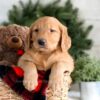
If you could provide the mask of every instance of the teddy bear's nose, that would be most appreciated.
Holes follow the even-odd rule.
[[[13,37],[12,40],[12,42],[16,43],[20,41],[19,40],[17,37]]]

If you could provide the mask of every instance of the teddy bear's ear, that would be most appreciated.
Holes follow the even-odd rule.
[[[5,26],[0,26],[0,30],[3,28],[5,28]]]
[[[28,35],[29,33],[29,27],[25,26],[22,27],[24,32]]]
[[[3,31],[5,30],[5,26],[0,26],[0,51],[4,50],[2,49],[2,45],[1,44],[4,38],[4,32]]]
[[[32,40],[31,42],[32,33],[31,29],[27,31],[29,32],[28,33],[26,38],[26,42],[25,51],[26,51],[31,48],[31,44]]]
[[[5,26],[0,26],[0,34],[1,32],[2,31],[5,29]]]
[[[30,46],[29,42],[30,38],[30,32],[29,27],[25,26],[22,26],[22,30],[24,33],[25,46],[24,50],[25,49],[26,52],[30,47],[29,44]]]
[[[4,32],[6,28],[5,26],[0,26],[0,42],[3,42],[1,40],[3,39],[4,33]]]

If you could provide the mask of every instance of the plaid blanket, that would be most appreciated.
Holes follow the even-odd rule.
[[[16,66],[8,66],[0,65],[0,77],[4,82],[10,86],[12,90],[13,90],[18,94],[22,96],[24,100],[45,100],[45,91],[47,87],[48,83],[48,77],[50,73],[50,70],[46,72],[44,71],[38,71],[38,85],[35,90],[31,91],[31,92],[24,88],[23,84],[22,80],[23,82],[23,75],[24,73],[22,69]]]

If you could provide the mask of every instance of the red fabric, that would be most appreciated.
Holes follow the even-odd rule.
[[[39,71],[38,76],[39,77],[38,80],[38,84],[35,90],[34,91],[38,92],[40,89],[42,85],[43,80],[41,79],[44,79],[45,71]],[[22,77],[24,76],[24,72],[20,67],[12,65],[12,67],[17,76]],[[46,86],[47,87],[46,85],[44,90],[46,90]],[[43,94],[44,94],[44,93],[43,92]]]
[[[19,77],[23,77],[24,71],[19,67],[15,67],[13,64],[12,67],[14,71]]]
[[[18,50],[17,53],[19,56],[22,56],[24,52],[23,50]]]
[[[31,91],[29,91],[26,89],[25,88],[23,85],[23,78],[24,72],[21,68],[14,65],[10,66],[8,66],[0,65],[0,78],[13,90],[18,94],[23,97],[24,100],[45,100],[45,95],[46,89],[48,85],[48,81],[50,73],[50,70],[46,71],[47,72],[43,71],[39,71],[38,69],[38,85],[35,90]]]
[[[42,86],[42,80],[38,80],[38,85],[35,89],[36,93],[37,92],[39,91],[41,86]]]

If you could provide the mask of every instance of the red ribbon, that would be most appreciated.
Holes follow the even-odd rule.
[[[17,53],[19,56],[22,56],[24,52],[23,50],[18,50]]]

